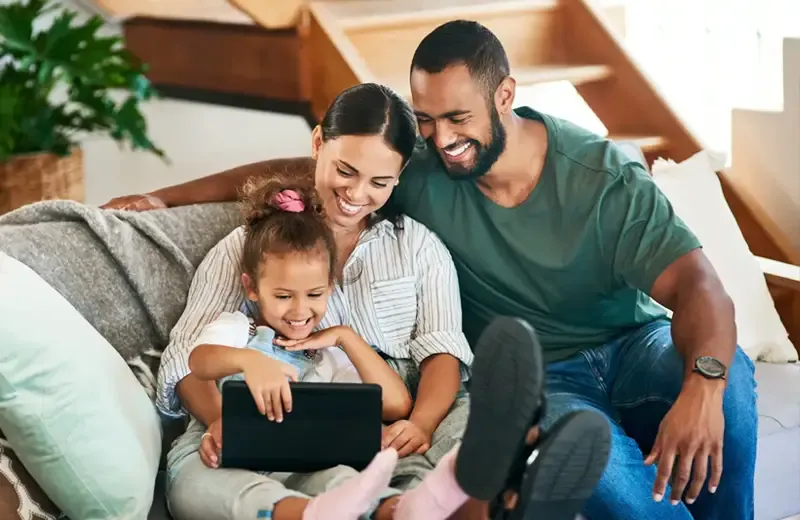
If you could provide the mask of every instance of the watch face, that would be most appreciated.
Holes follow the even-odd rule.
[[[725,374],[725,366],[718,360],[711,357],[705,356],[697,359],[696,364],[698,369],[712,377],[719,377]]]

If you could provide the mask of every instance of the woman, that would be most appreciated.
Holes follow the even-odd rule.
[[[401,489],[414,486],[459,439],[466,423],[467,398],[461,390],[472,362],[472,353],[461,331],[461,309],[455,269],[446,248],[430,230],[406,217],[384,213],[384,207],[416,145],[416,123],[409,105],[390,89],[374,84],[362,84],[343,92],[332,104],[320,125],[312,132],[312,156],[315,161],[314,180],[326,211],[328,223],[334,234],[339,261],[336,270],[341,283],[335,287],[319,329],[347,324],[378,349],[405,379],[416,400],[410,416],[385,428],[384,446],[396,448],[400,457],[393,484]],[[173,330],[160,368],[158,405],[163,413],[179,414],[183,405],[195,419],[168,455],[168,500],[173,514],[179,518],[226,518],[249,501],[258,502],[260,474],[217,469],[218,453],[221,446],[220,397],[216,387],[189,375],[188,357],[202,328],[223,312],[239,311],[245,298],[240,285],[240,263],[244,234],[240,227],[220,242],[209,254],[198,269],[189,294],[186,309]],[[227,485],[215,475],[219,493],[193,483],[210,472],[232,475]]]

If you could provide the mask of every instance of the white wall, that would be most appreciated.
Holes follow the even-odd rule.
[[[783,52],[784,72],[784,102],[782,111],[772,111],[734,110],[732,116],[732,157],[731,176],[734,181],[752,193],[770,216],[789,237],[795,249],[800,251],[800,39],[785,39]]]

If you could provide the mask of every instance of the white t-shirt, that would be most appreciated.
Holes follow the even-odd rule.
[[[251,319],[241,312],[237,311],[232,313],[224,312],[215,320],[205,326],[196,341],[194,346],[205,344],[220,345],[239,348],[252,348],[262,351],[271,358],[293,365],[289,359],[290,354],[279,347],[270,345],[275,335],[271,328],[262,326],[256,327],[252,326]],[[355,367],[342,349],[334,346],[326,348],[315,350],[308,368],[300,374],[300,380],[308,382],[341,382],[358,383],[362,381]],[[266,352],[264,346],[268,341],[270,348]]]

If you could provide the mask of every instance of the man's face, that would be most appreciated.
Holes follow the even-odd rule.
[[[472,78],[466,66],[458,65],[447,68],[439,73],[431,74],[415,69],[411,76],[411,87],[413,102],[421,134],[429,146],[436,150],[446,169],[455,179],[471,179],[486,175],[505,149],[506,133],[492,98],[488,103],[482,86]]]

